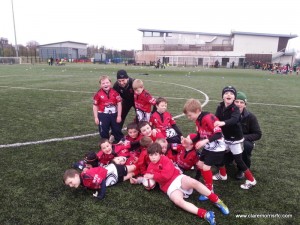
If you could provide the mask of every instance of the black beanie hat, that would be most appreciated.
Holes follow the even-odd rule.
[[[125,79],[129,78],[126,71],[124,70],[119,70],[117,73],[117,79]]]
[[[97,167],[98,165],[98,158],[96,153],[92,151],[90,152],[88,152],[85,156],[84,160],[86,164],[89,164],[93,166],[91,167]]]
[[[223,88],[222,93],[222,98],[224,94],[224,93],[229,91],[233,93],[236,99],[237,93],[236,89],[232,86],[227,86]]]

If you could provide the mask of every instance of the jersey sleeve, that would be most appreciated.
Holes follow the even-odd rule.
[[[148,91],[147,93],[146,91],[145,96],[147,100],[147,102],[148,102],[153,105],[156,105],[156,99],[153,97],[152,96]]]
[[[96,105],[97,106],[101,100],[99,97],[98,92],[94,95],[93,100],[93,105]]]

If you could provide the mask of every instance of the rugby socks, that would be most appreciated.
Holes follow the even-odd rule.
[[[215,193],[211,192],[211,194],[207,196],[210,201],[214,203],[216,203],[219,199],[219,198]]]
[[[207,211],[205,209],[199,208],[198,209],[197,216],[201,218],[204,218]]]
[[[207,171],[202,170],[202,172],[201,170],[202,174],[206,187],[210,190],[212,190],[213,182],[212,175],[213,177],[213,175],[211,170],[207,170]]]
[[[244,172],[246,179],[251,181],[252,183],[254,180],[254,178],[250,170],[248,169],[245,171]]]
[[[225,176],[227,175],[226,171],[226,167],[224,166],[225,167],[220,167],[219,170],[220,175]]]

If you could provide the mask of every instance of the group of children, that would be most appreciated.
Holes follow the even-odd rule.
[[[195,99],[188,99],[183,108],[184,114],[196,124],[196,133],[192,133],[184,138],[171,114],[167,110],[167,99],[160,97],[156,99],[145,89],[142,80],[136,79],[133,83],[136,116],[135,121],[127,125],[127,135],[124,136],[119,125],[121,117],[120,95],[111,88],[111,82],[107,76],[101,76],[100,81],[100,90],[95,94],[93,110],[95,122],[99,127],[99,131],[101,138],[99,145],[100,149],[98,153],[90,152],[85,155],[84,159],[74,164],[74,169],[67,170],[64,175],[64,184],[77,189],[80,185],[96,191],[93,196],[99,199],[104,199],[106,187],[128,180],[133,184],[141,184],[144,179],[153,179],[177,206],[206,220],[211,224],[216,224],[214,213],[198,207],[185,200],[195,190],[200,193],[199,201],[209,200],[217,206],[224,215],[230,214],[228,208],[213,191],[213,180],[226,180],[227,176],[223,158],[226,150],[230,150],[238,166],[245,173],[246,181],[240,188],[249,189],[257,183],[251,172],[242,160],[243,144],[243,134],[239,121],[240,111],[234,103],[237,93],[235,88],[231,86],[225,87],[222,92],[223,101],[219,104],[215,115],[211,113],[202,111],[201,103]],[[186,170],[196,169],[202,176],[204,184],[184,174]],[[213,176],[211,166],[219,166],[219,172]],[[114,137],[114,143],[109,141],[109,133],[110,129]],[[152,105],[156,106],[155,110],[151,112]]]

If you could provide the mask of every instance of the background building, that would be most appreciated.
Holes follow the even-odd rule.
[[[52,57],[55,59],[59,59],[63,58],[70,59],[75,59],[86,58],[87,54],[87,43],[83,43],[70,41],[66,41],[64,42],[60,42],[47,44],[43,45],[39,45],[39,51],[40,57],[44,60],[49,58]]]
[[[160,61],[172,65],[203,66],[212,66],[217,63],[222,66],[242,66],[256,61],[260,61],[264,63],[271,63],[292,64],[294,59],[294,55],[286,52],[286,48],[289,40],[298,36],[297,35],[273,34],[244,32],[232,31],[231,34],[206,33],[198,32],[191,32],[168,30],[144,29],[137,29],[143,33],[142,45],[142,50],[136,52],[135,58],[137,63],[149,64],[160,59]]]

